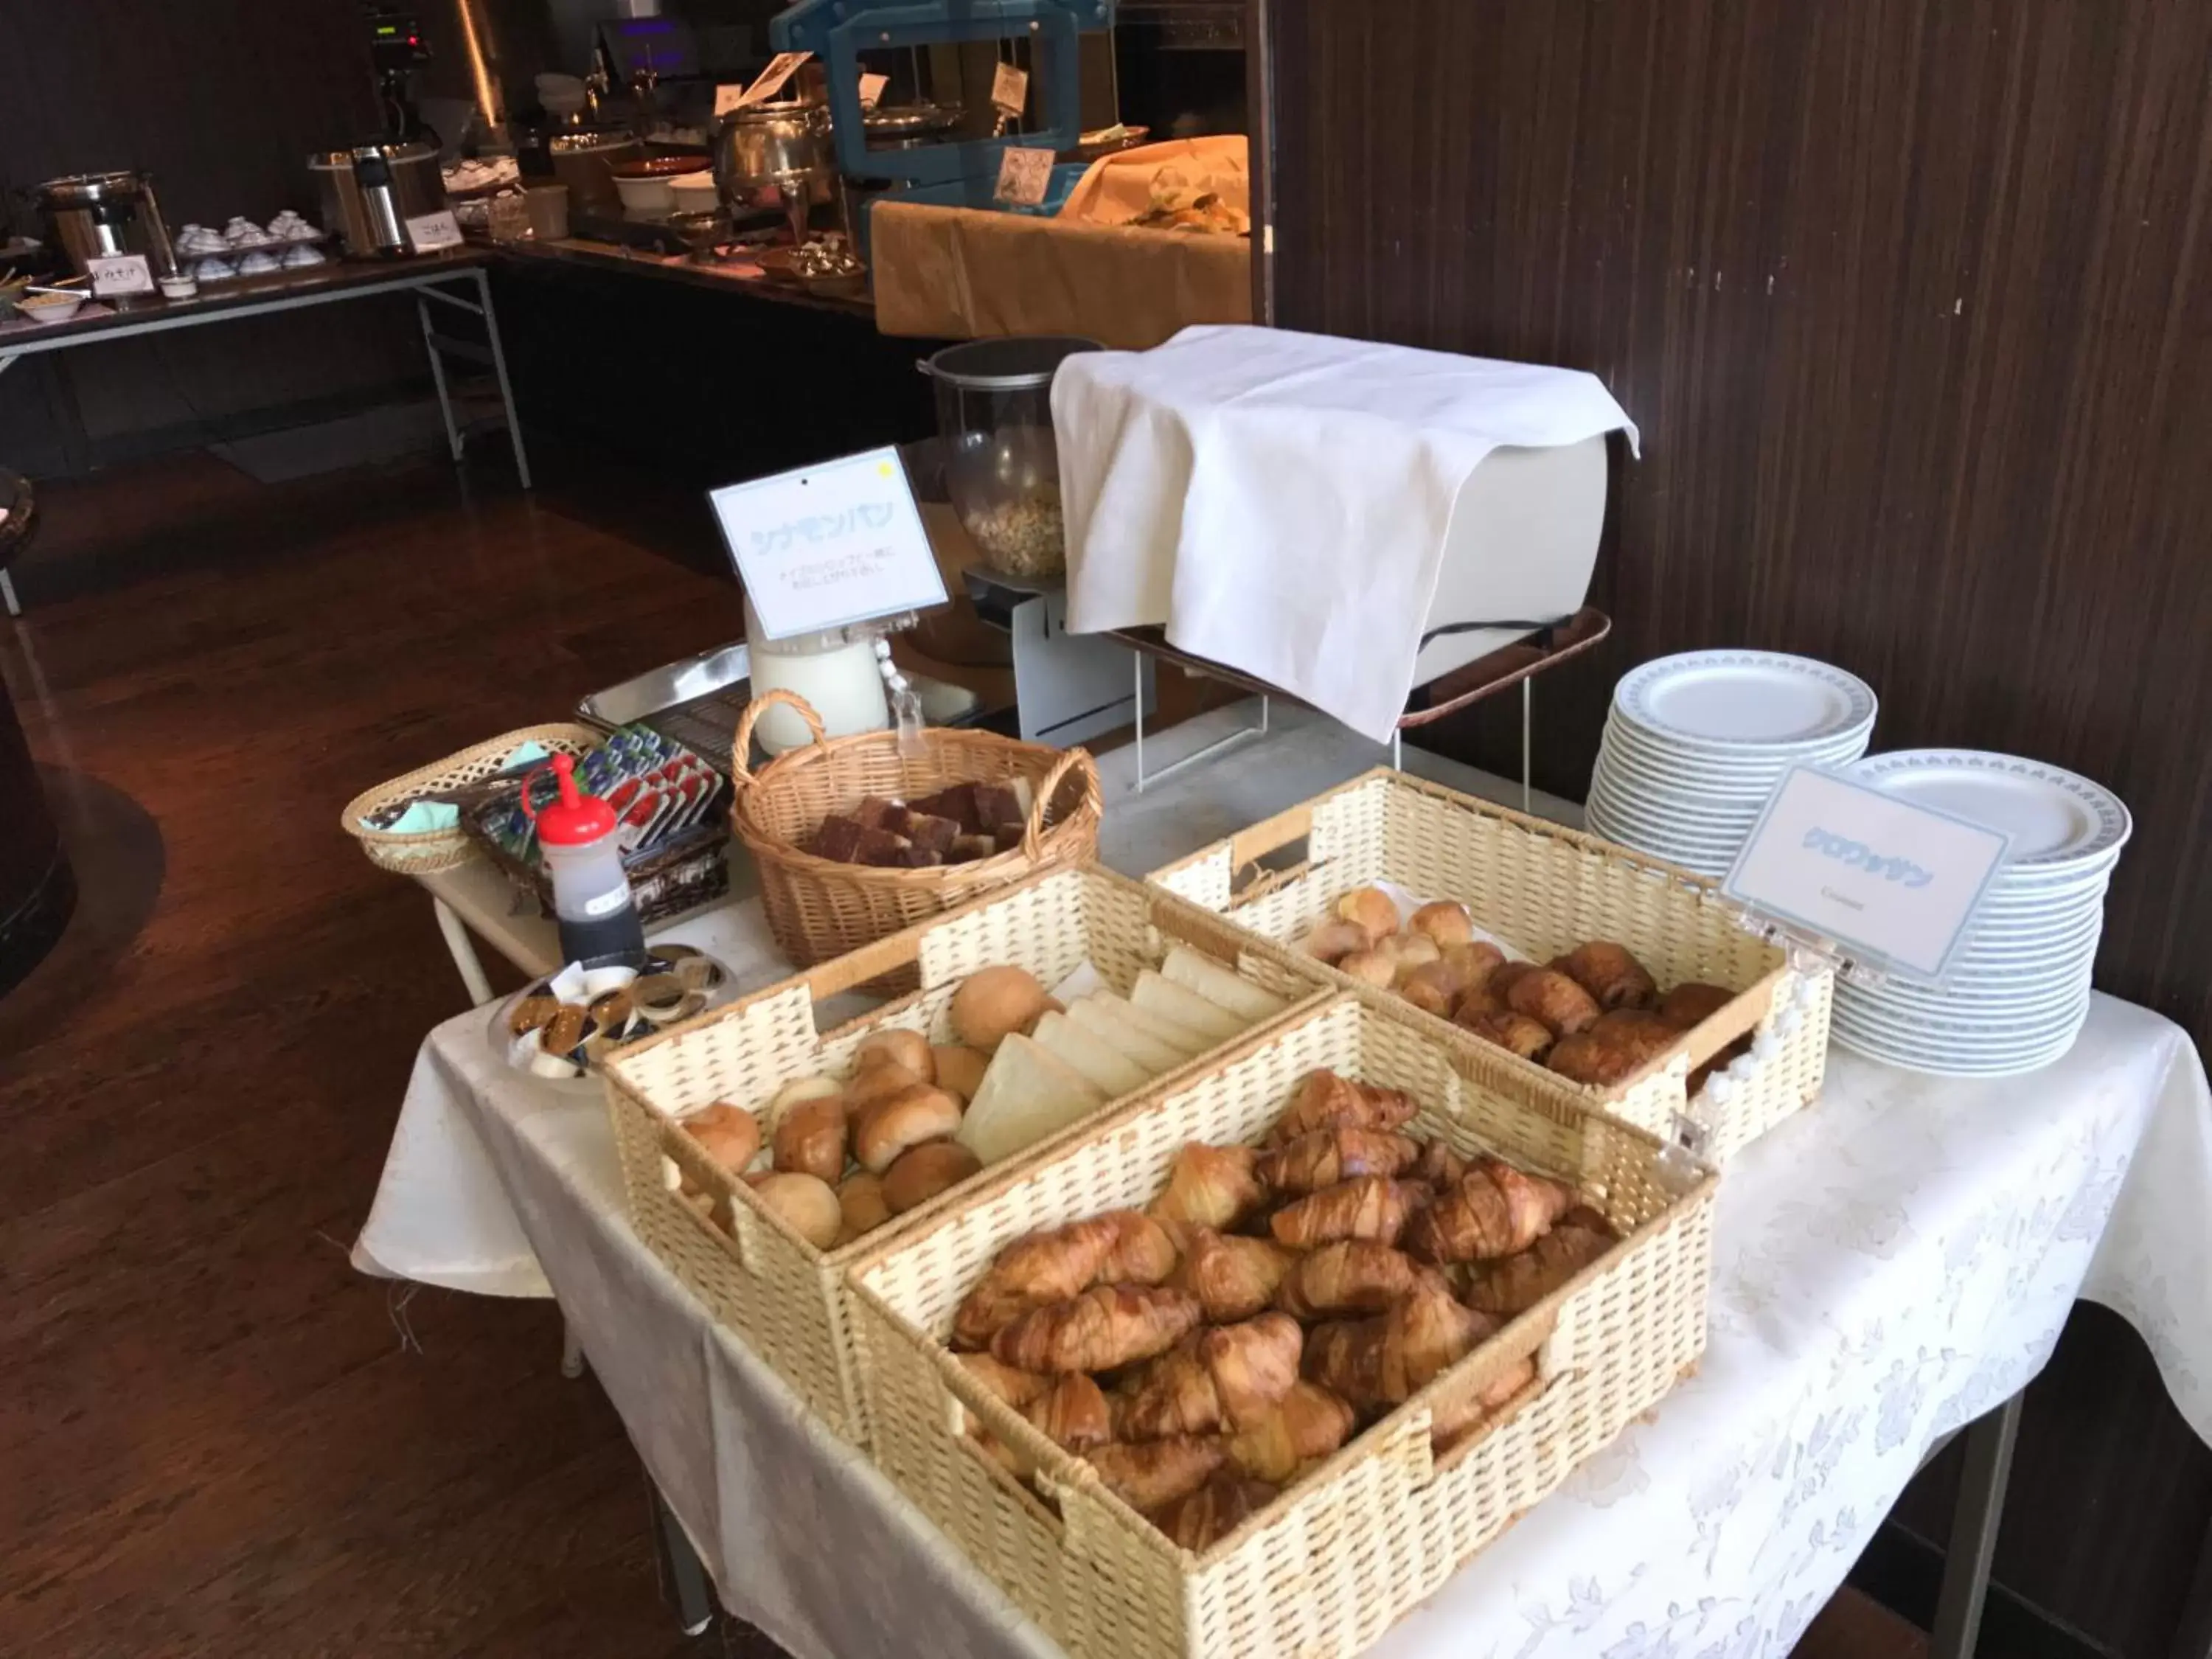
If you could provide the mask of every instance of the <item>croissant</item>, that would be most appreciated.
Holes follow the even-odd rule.
[[[1145,1512],[1170,1503],[1197,1489],[1224,1462],[1225,1448],[1218,1438],[1182,1437],[1139,1443],[1108,1443],[1083,1453],[1107,1489],[1136,1510]]]
[[[1320,1385],[1301,1380],[1250,1425],[1237,1433],[1227,1443],[1228,1462],[1246,1476],[1287,1485],[1304,1463],[1334,1454],[1352,1434],[1357,1415],[1347,1403]]]
[[[1122,1237],[1120,1228],[1109,1218],[1095,1218],[1023,1237],[1004,1249],[955,1315],[955,1345],[972,1348],[984,1346],[997,1331],[1030,1310],[1071,1298],[1097,1280],[1101,1266]]]
[[[1325,1069],[1318,1069],[1300,1081],[1291,1102],[1270,1133],[1269,1145],[1281,1146],[1315,1130],[1346,1126],[1388,1131],[1400,1128],[1414,1116],[1419,1108],[1412,1097],[1401,1091],[1354,1083]]]
[[[1006,1365],[988,1354],[969,1352],[953,1356],[975,1380],[1012,1408],[1020,1412],[1052,1386],[1052,1378]]]
[[[1584,1267],[1601,1258],[1614,1242],[1610,1234],[1562,1223],[1518,1254],[1484,1264],[1477,1272],[1467,1296],[1469,1306],[1503,1320],[1510,1319],[1536,1305]]]
[[[1626,948],[1612,941],[1589,941],[1553,961],[1551,967],[1571,978],[1605,1010],[1649,1007],[1657,998],[1657,988],[1651,975]]]
[[[1200,1553],[1269,1503],[1279,1494],[1277,1486],[1220,1469],[1195,1491],[1161,1509],[1151,1518],[1181,1548]]]
[[[1100,1285],[1072,1298],[1031,1310],[997,1332],[991,1339],[991,1352],[1003,1362],[1019,1369],[1057,1374],[1110,1370],[1165,1351],[1200,1323],[1200,1310],[1195,1297],[1169,1289]]]
[[[1683,1030],[1699,1024],[1732,1001],[1736,994],[1720,986],[1698,981],[1686,981],[1669,989],[1657,1002],[1655,1011],[1660,1018]]]
[[[1079,1373],[1060,1376],[1024,1408],[1024,1413],[1031,1424],[1064,1449],[1077,1453],[1106,1443],[1111,1437],[1111,1422],[1107,1399],[1093,1378]]]
[[[1553,969],[1540,969],[1516,977],[1504,994],[1508,1009],[1538,1020],[1552,1030],[1555,1036],[1567,1036],[1588,1027],[1596,1020],[1602,1010],[1589,993],[1566,975]]]
[[[1412,1178],[1424,1182],[1440,1192],[1457,1183],[1466,1172],[1468,1162],[1444,1139],[1440,1136],[1427,1142],[1410,1174]]]
[[[1269,1219],[1276,1242],[1295,1248],[1310,1248],[1339,1239],[1365,1238],[1394,1244],[1418,1210],[1429,1203],[1432,1191],[1420,1183],[1364,1176],[1333,1185],[1279,1210]]]
[[[1441,1018],[1448,1018],[1464,989],[1449,965],[1442,960],[1414,967],[1398,978],[1395,987],[1398,994],[1413,1006]]]
[[[1263,1195],[1254,1170],[1256,1153],[1249,1146],[1215,1146],[1193,1143],[1182,1148],[1173,1161],[1167,1186],[1150,1206],[1150,1213],[1158,1218],[1191,1223],[1224,1231],[1234,1226],[1245,1213],[1258,1205]]]
[[[1411,1166],[1419,1156],[1419,1144],[1401,1134],[1340,1125],[1334,1128],[1313,1131],[1258,1158],[1254,1169],[1262,1182],[1279,1193],[1309,1194],[1356,1176],[1369,1175],[1395,1176]]]
[[[1228,1323],[1247,1319],[1267,1307],[1295,1256],[1270,1240],[1224,1235],[1207,1229],[1194,1229],[1169,1285],[1197,1297],[1208,1323]]]
[[[1212,1328],[1170,1352],[1148,1372],[1122,1414],[1121,1432],[1130,1440],[1149,1440],[1205,1433],[1220,1427],[1238,1428],[1255,1422],[1286,1394],[1297,1377],[1304,1334],[1295,1321],[1279,1313],[1267,1313],[1244,1323]]]
[[[1493,1259],[1516,1254],[1535,1242],[1575,1203],[1575,1194],[1564,1184],[1526,1173],[1496,1158],[1478,1159],[1457,1186],[1448,1190],[1413,1218],[1407,1231],[1407,1249],[1417,1257],[1437,1264]]]
[[[1454,1020],[1476,1036],[1522,1057],[1534,1060],[1542,1059],[1553,1045],[1553,1031],[1534,1018],[1510,1011],[1474,1012],[1469,1004],[1462,1004]]]
[[[1097,1218],[1113,1224],[1117,1234],[1096,1273],[1096,1283],[1155,1285],[1165,1280],[1175,1269],[1180,1253],[1177,1243],[1159,1221],[1134,1210],[1118,1210]]]
[[[1305,1379],[1327,1388],[1361,1410],[1398,1406],[1466,1354],[1497,1328],[1492,1319],[1461,1305],[1440,1283],[1425,1282],[1382,1315],[1366,1320],[1325,1324],[1316,1328],[1307,1340],[1304,1368]]]
[[[1276,1306],[1294,1317],[1305,1320],[1382,1310],[1412,1290],[1420,1272],[1409,1255],[1386,1244],[1363,1238],[1330,1243],[1297,1259],[1276,1292]]]
[[[1522,960],[1504,961],[1495,967],[1484,982],[1484,988],[1497,996],[1502,1007],[1512,987],[1523,978],[1540,970],[1537,963]]]
[[[1637,1009],[1622,1009],[1603,1015],[1586,1030],[1562,1039],[1553,1048],[1546,1062],[1551,1069],[1579,1082],[1602,1086],[1623,1080],[1679,1043],[1682,1033],[1654,1013]]]

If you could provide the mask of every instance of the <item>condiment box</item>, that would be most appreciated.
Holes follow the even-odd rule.
[[[961,981],[986,965],[1018,964],[1051,988],[1089,960],[1112,990],[1125,991],[1176,944],[1188,945],[1297,1007],[1328,994],[1318,975],[1263,942],[1246,939],[1158,890],[1089,866],[1051,872],[885,939],[623,1050],[602,1068],[635,1229],[725,1326],[753,1346],[844,1438],[865,1447],[869,1437],[850,1334],[846,1267],[866,1251],[965,1204],[969,1190],[1043,1153],[1084,1127],[1078,1123],[852,1243],[825,1252],[815,1248],[764,1206],[749,1186],[722,1171],[682,1127],[680,1120],[720,1100],[759,1110],[786,1081],[821,1073],[843,1077],[860,1042],[890,1026],[917,1030],[936,1042],[952,1041],[947,1008]],[[896,972],[919,975],[920,989],[852,1021],[824,1030],[817,1004]],[[727,1230],[701,1214],[665,1183],[669,1161],[714,1198]],[[1203,1055],[1164,1076],[1180,1076],[1206,1061]],[[1119,1103],[1109,1102],[1090,1121],[1111,1115]]]
[[[864,1245],[854,1260],[855,1323],[878,1465],[1018,1605],[1077,1659],[1327,1659],[1358,1652],[1670,1389],[1705,1348],[1715,1177],[1645,1133],[1562,1098],[1528,1099],[1502,1066],[1465,1048],[1434,1042],[1409,1011],[1339,994],[1266,1027],[1198,1073],[1171,1078],[1103,1123],[982,1182],[899,1236]],[[1572,1181],[1624,1236],[1609,1252],[1200,1554],[1182,1551],[1101,1486],[1095,1473],[973,1382],[945,1346],[957,1306],[999,1250],[1023,1234],[1152,1200],[1184,1145],[1255,1141],[1273,1124],[1301,1077],[1317,1067],[1412,1092],[1424,1107],[1409,1133],[1502,1154],[1524,1167]],[[1433,1453],[1431,1416],[1534,1352],[1537,1377],[1468,1440]],[[1030,1476],[1019,1480],[966,1431],[978,1419]]]
[[[1294,954],[1336,985],[1403,1009],[1433,1038],[1504,1062],[1522,1098],[1601,1109],[1657,1135],[1673,1136],[1684,1113],[1704,1130],[1699,1155],[1721,1164],[1817,1096],[1824,1076],[1833,975],[1792,969],[1783,950],[1747,930],[1715,883],[1662,861],[1401,773],[1378,769],[1152,873],[1149,881]],[[1346,890],[1378,882],[1394,883],[1425,900],[1455,900],[1468,906],[1476,923],[1542,962],[1593,939],[1616,941],[1635,953],[1664,988],[1696,979],[1735,990],[1735,998],[1635,1073],[1607,1088],[1581,1085],[1303,955],[1301,941]],[[1687,1076],[1747,1036],[1750,1050],[1713,1074],[1694,1103],[1688,1099]]]

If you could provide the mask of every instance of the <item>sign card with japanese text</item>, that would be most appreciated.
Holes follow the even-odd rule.
[[[772,640],[819,631],[945,603],[948,596],[896,448],[887,447],[712,491],[709,503],[762,624]]]
[[[1791,769],[1769,801],[1723,884],[1723,891],[1761,916],[1838,944],[1865,964],[1915,980],[1940,981],[1970,933],[1970,924],[2010,844],[2003,832],[1902,800],[1830,773],[1802,766]]]

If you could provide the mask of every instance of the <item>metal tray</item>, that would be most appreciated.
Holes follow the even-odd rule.
[[[684,745],[726,775],[732,772],[731,749],[738,722],[750,699],[749,653],[740,641],[660,667],[583,698],[575,709],[580,721],[609,732],[627,725],[641,724]],[[963,688],[921,676],[908,677],[932,725],[967,726],[981,717],[980,700]]]

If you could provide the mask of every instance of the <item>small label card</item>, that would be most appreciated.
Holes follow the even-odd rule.
[[[739,95],[735,107],[747,107],[772,99],[812,55],[811,52],[779,53],[756,80]],[[726,112],[720,108],[719,93],[717,114]]]
[[[712,491],[709,502],[756,611],[771,640],[819,631],[945,603],[948,596],[896,448],[887,447],[830,462]]]
[[[1050,185],[1055,152],[1045,148],[1011,147],[1004,151],[995,191],[996,199],[1010,205],[1037,207],[1044,202]]]
[[[859,101],[862,110],[872,110],[877,107],[888,84],[889,76],[882,74],[863,73],[859,76]]]
[[[1938,982],[1944,976],[2010,843],[2003,832],[1906,802],[1826,772],[1801,765],[1790,771],[1769,802],[1723,884],[1723,891],[1765,919],[1784,922],[1838,944],[1869,965],[1911,979]]]
[[[449,210],[410,218],[404,222],[409,240],[416,253],[428,252],[462,245],[463,235],[454,213]]]
[[[152,293],[156,289],[147,257],[140,254],[120,254],[93,257],[86,262],[92,293],[99,298]]]
[[[719,118],[742,106],[745,89],[744,86],[733,83],[722,83],[716,86],[713,111],[714,117]]]
[[[1030,77],[1027,72],[1013,64],[1001,60],[997,64],[994,72],[991,96],[993,105],[1009,117],[1019,118],[1024,109]]]

